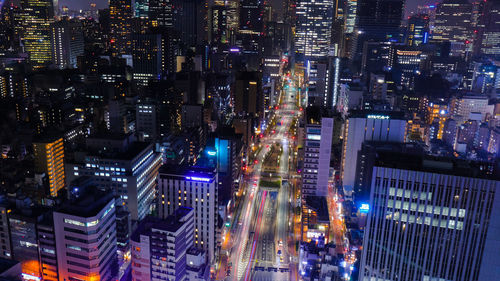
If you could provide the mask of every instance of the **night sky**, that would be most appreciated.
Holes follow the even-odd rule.
[[[59,0],[60,7],[61,6],[65,5],[74,10],[84,9],[88,9],[91,3],[96,3],[98,8],[105,8],[108,4],[108,0]],[[407,16],[411,11],[415,11],[418,5],[434,3],[439,2],[435,0],[407,0],[406,3],[407,8],[406,10]],[[281,13],[283,0],[270,0],[273,7],[278,13]]]

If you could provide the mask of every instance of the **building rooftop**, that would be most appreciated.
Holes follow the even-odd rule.
[[[190,247],[187,251],[187,255],[188,254],[196,256],[200,255],[204,253],[204,251],[198,248],[194,247]]]
[[[472,161],[461,159],[442,157],[421,154],[401,153],[390,151],[378,151],[374,166],[418,171],[467,177],[488,179],[495,180],[500,180],[500,173],[494,169],[496,165],[492,163]]]
[[[96,188],[86,188],[81,195],[75,196],[73,199],[66,202],[57,210],[58,213],[62,213],[76,216],[81,217],[91,217],[95,216],[112,200],[114,200],[113,194],[109,192],[105,192],[100,190]],[[78,192],[78,188],[76,189],[76,191],[74,187],[72,192]]]
[[[364,118],[385,119],[391,119],[402,120],[406,120],[404,112],[396,111],[387,111],[365,110],[352,110],[354,111],[350,111],[349,119],[350,118]]]
[[[182,166],[168,165],[164,165],[160,167],[159,172],[160,175],[166,175],[186,177],[192,176],[196,177],[207,178],[211,179],[214,178],[216,174],[214,168],[207,167],[191,166]]]
[[[323,196],[307,196],[305,199],[307,207],[313,210],[317,213],[317,217],[318,221],[324,221],[329,222],[329,215],[327,202],[325,197]]]
[[[176,212],[165,219],[157,218],[159,217],[148,216],[142,220],[137,228],[132,235],[131,238],[134,241],[140,241],[140,235],[149,235],[152,233],[152,229],[156,229],[169,232],[175,232],[181,228],[185,224],[185,220],[183,218],[191,212],[193,212],[193,209],[188,207],[180,207],[174,211]]]

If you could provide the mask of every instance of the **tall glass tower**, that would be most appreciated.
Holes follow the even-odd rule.
[[[296,52],[299,56],[299,61],[303,57],[315,59],[323,58],[327,56],[330,48],[331,34],[332,25],[334,13],[334,1],[328,0],[319,0],[315,1],[309,0],[299,0],[297,3],[296,13],[297,19],[295,42]]]
[[[51,47],[51,30],[50,26],[54,21],[54,0],[22,0],[21,4],[22,8],[22,12],[23,36],[22,41],[25,49],[29,56],[30,61],[32,62],[35,68],[43,66],[50,62],[52,58]]]

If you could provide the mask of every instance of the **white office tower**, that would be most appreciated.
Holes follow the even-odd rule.
[[[304,161],[302,175],[302,196],[326,196],[328,193],[328,186],[330,162],[334,118],[318,117],[320,118],[312,118],[306,115],[308,123],[306,126],[304,153]]]
[[[136,108],[136,131],[139,136],[144,140],[154,140],[157,135],[157,116],[156,105],[150,101],[146,100],[144,101],[138,101]]]
[[[116,280],[117,266],[117,255],[115,201],[112,194],[95,190],[89,190],[84,193],[77,188],[72,191],[76,194],[82,192],[81,196],[72,199],[53,214],[54,220],[54,229],[56,245],[59,280]]]
[[[195,231],[194,236],[195,246],[208,252],[208,261],[212,262],[215,256],[215,251],[217,247],[218,235],[217,231],[218,219],[217,208],[218,210],[218,197],[217,173],[210,169],[194,167],[173,167],[163,166],[160,170],[159,174],[158,205],[158,212],[160,217],[165,219],[181,206],[194,208],[194,219]]]
[[[500,183],[498,175],[494,176],[487,164],[483,164],[464,161],[387,152],[378,156],[373,169],[367,226],[364,232],[363,250],[359,277],[359,281],[394,280],[418,281],[426,280],[483,281],[500,280],[500,240]]]
[[[318,0],[314,1],[308,0],[298,0],[296,10],[297,23],[296,26],[295,40],[296,52],[305,57],[315,59],[322,58],[326,58],[330,49],[331,33],[334,11],[334,1],[328,0]]]
[[[161,154],[155,152],[152,144],[143,142],[136,142],[131,134],[123,136],[118,135],[102,136],[94,136],[87,138],[87,148],[85,152],[75,153],[75,158],[72,163],[66,163],[66,179],[68,185],[75,179],[82,176],[86,176],[92,178],[96,185],[101,189],[110,191],[121,197],[131,215],[132,220],[137,221],[142,219],[154,209],[153,199],[154,200],[158,170],[161,164]]]
[[[403,142],[405,141],[407,121],[404,118],[404,114],[397,112],[381,112],[360,111],[353,112],[346,122],[344,130],[344,135],[342,155],[341,176],[344,190],[348,195],[352,192],[355,182],[358,153],[364,141]]]
[[[170,216],[164,219],[149,216],[143,219],[131,237],[132,275],[132,281],[161,280],[166,280],[181,281],[186,280],[187,256],[188,249],[193,246],[194,220],[194,213],[192,208],[180,207]]]

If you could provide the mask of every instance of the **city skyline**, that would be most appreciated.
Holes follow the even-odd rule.
[[[0,5],[0,265],[0,281],[143,281],[164,280],[187,281],[378,281],[500,281],[500,24],[500,1],[437,0],[335,0],[101,0],[91,6],[91,1],[47,0],[15,0],[13,5]]]

